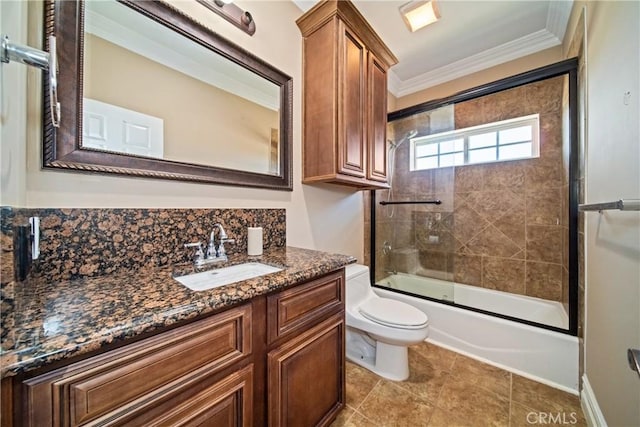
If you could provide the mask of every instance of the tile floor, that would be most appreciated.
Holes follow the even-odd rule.
[[[391,426],[395,427],[444,426],[476,427],[485,426],[554,426],[561,425],[586,426],[578,397],[558,390],[428,343],[423,343],[409,348],[409,356],[411,375],[407,381],[397,382],[384,379],[355,364],[347,362],[346,379],[346,406],[331,427],[360,427]]]

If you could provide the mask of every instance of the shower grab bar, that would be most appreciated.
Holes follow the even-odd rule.
[[[379,204],[384,206],[387,205],[397,205],[416,204],[432,204],[439,205],[443,202],[440,200],[430,200],[428,201],[380,201]]]
[[[640,199],[621,199],[616,201],[603,203],[585,204],[579,205],[579,211],[597,211],[610,210],[633,211],[640,211]]]

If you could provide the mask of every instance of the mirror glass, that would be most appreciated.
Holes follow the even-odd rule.
[[[126,6],[115,1],[90,1],[85,3],[83,104],[82,109],[82,149],[105,151],[271,175],[280,175],[280,86]]]

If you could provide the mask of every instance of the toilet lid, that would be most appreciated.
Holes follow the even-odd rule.
[[[408,304],[387,298],[371,298],[360,305],[359,310],[362,315],[368,319],[387,326],[411,329],[416,329],[424,327],[428,322],[428,317],[423,312]]]

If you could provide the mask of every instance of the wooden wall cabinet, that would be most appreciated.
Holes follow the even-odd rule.
[[[349,0],[330,0],[321,2],[296,21],[303,35],[303,183],[329,182],[361,188],[388,188],[386,127],[387,121],[387,70],[398,61]]]
[[[168,331],[30,378],[9,377],[2,380],[2,426],[153,426],[196,425],[219,426],[323,426],[331,423],[345,404],[344,293],[344,269],[279,292],[255,298],[250,302]],[[14,411],[6,410],[13,404]]]

